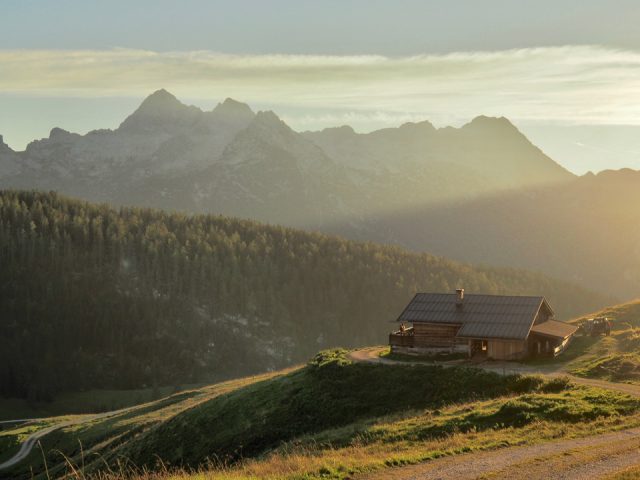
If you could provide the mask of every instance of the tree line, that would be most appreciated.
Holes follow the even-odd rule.
[[[395,247],[349,241],[336,237],[220,216],[180,214],[141,208],[116,208],[69,199],[53,192],[1,191],[0,196],[0,395],[46,400],[61,391],[94,388],[138,388],[144,386],[181,384],[220,379],[288,365],[305,359],[322,348],[339,345],[352,346],[383,342],[400,310],[416,291],[450,291],[461,285],[470,292],[545,294],[562,316],[594,310],[609,300],[582,288],[527,271],[472,266],[425,254],[414,254]]]

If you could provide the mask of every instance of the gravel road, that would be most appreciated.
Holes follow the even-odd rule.
[[[631,466],[640,464],[640,427],[586,438],[560,440],[531,446],[511,447],[485,452],[465,454],[447,457],[416,465],[389,469],[377,474],[360,477],[364,480],[455,480],[490,479],[529,480],[541,479],[584,480],[598,479]],[[512,364],[504,365],[492,362],[476,366],[498,372],[517,373],[536,373],[552,376],[567,375],[576,383],[603,388],[640,396],[640,386],[575,377],[560,370],[540,369],[531,366]],[[379,357],[380,349],[371,348],[354,351],[349,356],[353,361],[383,364],[418,364],[423,362],[403,362]],[[456,365],[452,362],[442,365],[446,367]]]

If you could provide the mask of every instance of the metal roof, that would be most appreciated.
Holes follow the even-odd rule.
[[[567,323],[554,320],[549,320],[535,325],[531,328],[531,332],[546,336],[554,337],[563,339],[575,333],[578,327]]]
[[[457,335],[461,337],[484,338],[526,339],[537,314],[544,304],[551,314],[553,313],[543,296],[512,296],[465,294],[462,307],[456,305],[457,297],[456,293],[417,293],[399,317],[397,321],[455,324],[462,325]]]

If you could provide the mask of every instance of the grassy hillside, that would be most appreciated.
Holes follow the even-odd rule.
[[[0,191],[0,396],[25,397],[31,402],[48,401],[60,391],[100,389],[145,389],[217,380],[283,367],[305,359],[321,348],[337,345],[351,346],[381,343],[390,327],[389,323],[416,291],[449,291],[460,285],[473,292],[545,294],[561,317],[590,311],[609,303],[608,299],[573,285],[525,271],[470,266],[425,254],[412,254],[398,248],[348,241],[335,237],[215,216],[191,216],[137,208],[112,208],[68,199],[53,193]]]
[[[640,300],[607,308],[589,316],[606,316],[613,321],[612,335],[608,337],[588,338],[581,339],[574,350],[581,354],[569,364],[569,370],[576,375],[593,378],[599,378],[607,380],[640,383]],[[574,320],[578,323],[582,318]]]
[[[474,369],[423,366],[408,367],[349,363],[342,350],[319,353],[306,367],[284,372],[228,382],[180,394],[102,419],[76,419],[77,423],[44,437],[43,448],[50,476],[60,475],[74,464],[84,473],[75,476],[102,474],[121,479],[120,471],[133,473],[144,466],[154,472],[188,466],[202,469],[208,478],[347,478],[358,472],[366,472],[479,449],[493,449],[515,444],[533,443],[563,436],[580,435],[640,424],[640,400],[620,394],[572,385],[565,379],[545,380],[539,377],[505,376]],[[33,451],[26,465],[0,474],[0,478],[30,478],[30,467],[41,479],[44,468],[41,451]]]

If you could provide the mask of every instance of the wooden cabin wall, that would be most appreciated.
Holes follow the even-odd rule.
[[[450,347],[460,342],[455,337],[460,326],[458,325],[449,325],[437,324],[417,323],[417,322],[413,324],[414,330],[414,345],[417,347]]]
[[[510,360],[523,358],[527,356],[527,342],[519,340],[501,340],[489,339],[487,345],[487,357],[499,360]]]

